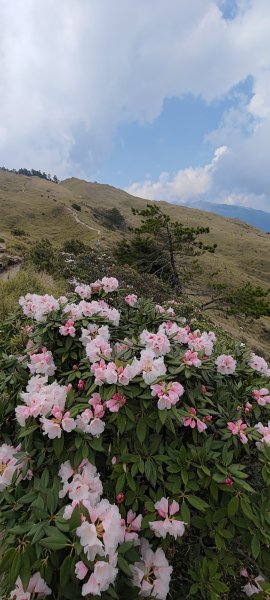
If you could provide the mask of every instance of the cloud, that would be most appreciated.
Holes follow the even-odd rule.
[[[134,183],[126,189],[132,195],[153,200],[167,200],[173,202],[183,202],[205,194],[210,191],[212,184],[212,177],[218,163],[227,150],[227,146],[221,146],[216,149],[212,161],[208,164],[202,167],[191,167],[180,170],[171,178],[168,173],[162,173],[156,182],[149,179],[142,183]]]
[[[156,183],[157,194],[165,186],[185,191],[191,196],[223,185],[226,178],[239,189],[248,169],[253,189],[263,187],[258,183],[262,170],[256,157],[254,169],[250,170],[251,156],[256,149],[265,166],[269,153],[265,135],[269,133],[269,45],[270,11],[269,0],[233,0],[233,15],[227,20],[224,0],[194,0],[190,2],[155,0],[75,0],[23,0],[0,0],[0,163],[10,167],[28,166],[43,169],[63,177],[70,175],[95,177],[111,149],[115,133],[120,124],[136,122],[143,123],[153,122],[161,112],[165,98],[180,97],[188,93],[201,97],[209,103],[227,95],[233,87],[250,75],[253,79],[254,95],[248,106],[238,111],[238,119],[254,119],[256,125],[244,141],[242,131],[236,136],[235,145],[225,126],[216,133],[219,139],[215,146],[230,146],[231,152],[207,171],[207,166],[181,170],[174,178],[164,173]],[[231,167],[236,155],[240,160],[238,177],[235,168],[225,174],[225,166]],[[260,130],[260,121],[267,125]]]

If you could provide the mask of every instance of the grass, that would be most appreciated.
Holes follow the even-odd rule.
[[[12,279],[4,281],[0,280],[0,323],[12,312],[18,307],[18,301],[19,297],[28,293],[34,293],[41,294],[48,293],[56,296],[57,297],[66,292],[66,283],[62,280],[56,281],[50,276],[45,273],[40,273],[28,268],[29,269],[21,269]]]
[[[30,246],[33,241],[46,237],[56,246],[60,248],[66,240],[77,238],[95,248],[98,239],[107,250],[122,236],[120,232],[103,226],[95,220],[93,211],[101,208],[106,210],[117,208],[126,220],[127,226],[133,226],[139,223],[138,218],[132,215],[131,207],[144,208],[147,201],[139,198],[135,198],[127,193],[110,186],[86,182],[75,178],[68,179],[59,185],[37,178],[30,178],[10,173],[0,172],[0,206],[1,224],[0,237],[5,239],[8,251],[15,254],[23,254]],[[203,287],[207,280],[241,286],[248,282],[267,288],[270,282],[270,236],[240,221],[182,206],[172,205],[164,202],[160,204],[171,217],[191,226],[210,227],[209,243],[218,243],[216,254],[206,254],[200,258],[201,270],[190,283],[190,291]],[[242,321],[235,317],[228,318],[216,311],[207,311],[212,320],[239,339],[245,339],[250,345],[266,355],[270,356],[270,318],[264,318],[257,322]],[[74,203],[80,205],[79,218],[88,225],[100,230],[100,236],[96,231],[90,230],[75,221],[74,216],[68,211]],[[17,237],[11,232],[16,228],[24,231],[25,235]]]

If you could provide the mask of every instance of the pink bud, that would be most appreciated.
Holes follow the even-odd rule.
[[[125,496],[123,492],[120,492],[116,497],[117,504],[119,504],[123,503]]]
[[[81,378],[78,382],[77,387],[80,391],[83,391],[85,387],[85,383]]]
[[[240,572],[240,574],[243,578],[244,577],[248,578],[249,576],[248,571],[246,569],[242,569]]]
[[[77,366],[79,365],[74,364],[72,367],[73,371],[77,371],[79,367]]]
[[[111,462],[113,465],[116,464],[117,461],[116,456],[113,456],[111,460]]]
[[[232,487],[234,483],[233,479],[232,479],[229,477],[227,477],[224,481],[225,485],[229,487]]]
[[[203,395],[207,393],[207,389],[205,385],[201,385],[201,392]]]
[[[210,415],[206,415],[205,418],[205,420],[209,422],[212,421],[212,416]]]

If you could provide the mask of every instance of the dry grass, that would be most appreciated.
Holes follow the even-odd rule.
[[[102,244],[108,247],[121,237],[121,233],[102,227],[93,217],[92,209],[97,208],[109,209],[116,206],[125,218],[128,225],[134,225],[138,222],[131,212],[131,207],[144,208],[147,201],[131,196],[125,192],[107,185],[90,183],[74,178],[66,180],[59,185],[36,178],[30,178],[0,171],[0,196],[1,226],[0,237],[5,238],[9,249],[19,253],[34,240],[46,237],[59,247],[65,240],[76,237],[93,246],[97,239],[101,239]],[[190,226],[210,227],[209,242],[219,244],[215,254],[206,254],[199,259],[203,270],[197,277],[197,283],[202,284],[212,279],[216,282],[222,282],[232,285],[241,285],[249,281],[254,285],[259,285],[265,288],[270,286],[270,236],[238,220],[224,218],[217,215],[186,207],[161,202],[161,206],[174,218]],[[244,338],[254,347],[266,355],[270,355],[270,319],[266,318],[257,323],[241,322],[233,316],[228,319],[213,311],[207,313],[226,330],[239,339]],[[78,217],[90,226],[101,230],[101,235],[76,222],[68,210],[74,202],[82,206]],[[26,235],[18,238],[11,233],[14,226],[24,230]]]

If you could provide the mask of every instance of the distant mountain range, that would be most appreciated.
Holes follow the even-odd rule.
[[[263,211],[249,208],[245,208],[240,206],[223,204],[215,204],[205,201],[189,201],[186,205],[192,208],[196,208],[205,211],[215,213],[224,217],[242,220],[244,222],[265,232],[270,232],[270,212]]]

